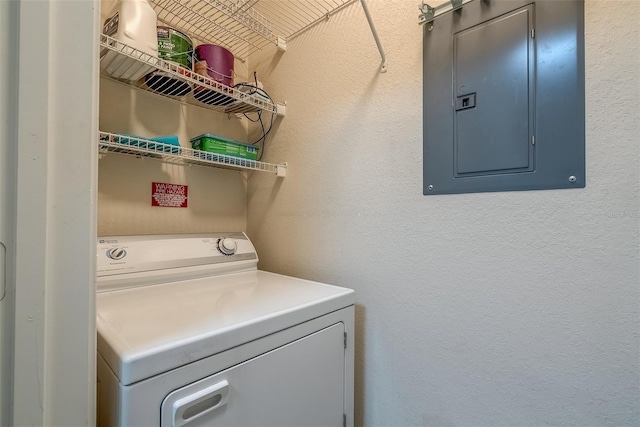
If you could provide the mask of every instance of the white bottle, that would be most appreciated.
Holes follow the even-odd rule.
[[[121,0],[116,4],[103,25],[103,33],[121,43],[154,57],[158,57],[157,20],[157,15],[148,0]],[[101,63],[101,67],[110,75],[115,78],[136,81],[154,68],[112,51],[103,48]]]

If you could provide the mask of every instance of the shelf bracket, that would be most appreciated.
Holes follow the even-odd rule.
[[[285,116],[286,114],[286,101],[281,101],[283,102],[277,102],[276,105],[276,115],[279,116]]]
[[[276,166],[276,176],[279,177],[283,178],[286,176],[286,172],[287,164],[285,161],[285,163],[277,165]]]
[[[384,74],[387,70],[387,59],[379,38],[367,5],[365,0],[360,0],[363,9],[372,32],[375,41],[378,49],[381,56],[381,67],[380,72]]]

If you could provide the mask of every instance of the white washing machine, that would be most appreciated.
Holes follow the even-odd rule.
[[[353,426],[354,297],[353,290],[257,270],[258,257],[250,240],[242,232],[202,235],[103,237],[98,239],[98,284],[97,307],[98,352],[98,426],[279,426]]]

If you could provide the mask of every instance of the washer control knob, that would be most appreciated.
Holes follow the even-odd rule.
[[[223,238],[219,240],[218,245],[219,250],[225,255],[232,255],[236,252],[237,248],[237,244],[235,240],[230,238]]]

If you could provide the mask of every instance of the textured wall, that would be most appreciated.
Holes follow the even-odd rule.
[[[273,98],[288,100],[287,115],[268,144],[265,160],[290,162],[285,181],[263,174],[253,174],[248,183],[248,231],[260,254],[260,268],[355,288],[357,304],[357,340],[356,381],[357,423],[369,426],[495,426],[544,425],[617,426],[639,424],[640,155],[638,149],[640,80],[639,1],[586,1],[587,189],[422,197],[422,28],[417,25],[416,0],[371,0],[369,5],[389,60],[389,73],[378,74],[379,56],[358,2],[289,43],[286,54],[268,54],[254,63]]]
[[[164,163],[153,159],[137,158],[109,153],[99,160],[98,205],[98,235],[162,234],[244,230],[246,226],[246,174],[235,171],[199,166],[183,166]],[[131,89],[124,85],[102,78],[100,98],[100,130],[118,133],[131,133],[143,136],[178,135],[182,146],[189,146],[189,138],[205,133],[211,133],[243,141],[246,137],[246,128],[241,120],[200,108],[180,104],[156,95]],[[159,182],[188,185],[189,196],[187,208],[151,207],[151,182]]]
[[[138,159],[117,154],[110,154],[101,157],[99,164],[98,209],[98,235],[165,234],[246,230],[246,174],[235,171],[199,166],[181,166],[168,164],[151,159]],[[131,89],[126,85],[102,78],[100,84],[100,130],[117,133],[130,133],[142,136],[178,135],[181,146],[190,146],[189,138],[205,133],[210,133],[246,142],[247,134],[246,120],[217,113],[201,107],[181,104],[160,96],[142,91]],[[152,181],[188,185],[189,197],[187,208],[151,207],[151,185]],[[102,22],[109,16],[116,2],[112,0],[101,0]],[[247,68],[241,61],[235,61],[235,70],[239,80],[246,80]]]

